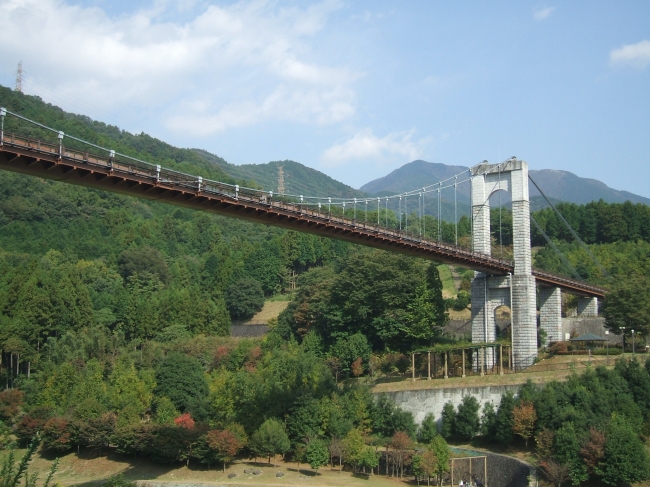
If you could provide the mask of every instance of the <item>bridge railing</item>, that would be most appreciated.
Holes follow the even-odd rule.
[[[111,150],[69,135],[38,123],[4,109],[0,109],[3,127],[0,136],[0,144],[10,145],[19,148],[24,148],[47,155],[74,161],[87,165],[109,169],[114,175],[123,174],[146,179],[163,186],[173,186],[203,193],[229,197],[241,201],[265,205],[330,223],[336,223],[354,230],[364,230],[371,233],[449,252],[451,254],[461,254],[473,259],[483,260],[488,263],[511,267],[512,262],[439,241],[435,241],[412,234],[338,216],[329,212],[314,210],[315,204],[284,201],[282,197],[275,200],[272,192],[212,180],[166,168]],[[4,132],[4,116],[12,116],[57,135],[58,145],[31,138]],[[88,151],[81,151],[69,148],[63,143],[67,137],[92,149],[102,151],[104,156]]]
[[[41,124],[0,107],[0,146],[5,145],[38,153],[51,157],[73,161],[91,167],[101,168],[114,175],[124,175],[147,180],[158,186],[184,189],[199,194],[219,196],[268,208],[278,209],[301,218],[308,217],[318,222],[329,225],[334,223],[350,230],[401,241],[456,257],[465,258],[502,272],[510,272],[514,270],[513,262],[440,241],[431,240],[424,237],[339,216],[329,211],[314,210],[316,204],[312,202],[284,201],[292,199],[292,195],[274,195],[272,191],[266,191],[208,179],[174,170],[108,149]],[[6,116],[14,117],[57,136],[58,145],[36,139],[4,132],[4,122]],[[543,275],[570,286],[575,285],[577,281],[553,274],[535,270],[535,275]],[[91,149],[83,151],[66,147],[64,143],[66,138]],[[602,292],[598,287],[579,283],[581,288]],[[103,156],[94,152],[99,151]]]

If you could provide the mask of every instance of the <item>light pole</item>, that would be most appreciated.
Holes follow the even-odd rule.
[[[635,331],[633,328],[631,331],[633,339],[633,357],[635,357]]]
[[[626,346],[625,339],[625,327],[620,327],[621,331],[622,329],[623,339],[623,356],[624,358],[625,350],[625,344]]]
[[[609,356],[608,352],[609,336],[609,330],[607,330],[605,331],[606,339],[606,347],[607,353],[606,351],[607,359],[607,365],[609,365]]]

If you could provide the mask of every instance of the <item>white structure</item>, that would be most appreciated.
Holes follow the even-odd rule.
[[[505,305],[511,308],[514,366],[518,369],[532,365],[537,355],[537,328],[536,285],[532,270],[528,173],[528,163],[513,158],[502,164],[479,164],[471,169],[471,185],[473,236],[473,250],[491,256],[490,215],[489,197],[500,190],[510,193],[512,199],[514,272],[511,276],[491,276],[482,272],[476,272],[471,286],[472,304],[472,342],[491,342],[496,339],[495,312],[498,307]],[[539,287],[540,326],[546,333],[547,341],[562,341],[561,292],[559,287]],[[580,297],[578,304],[578,317],[585,318],[598,316],[598,298]],[[485,367],[490,367],[494,362],[493,352],[490,348],[483,358]],[[474,364],[478,371],[480,364]]]
[[[490,165],[486,163],[477,165],[471,169],[471,186],[473,229],[473,251],[491,255],[490,223],[490,196],[498,191],[510,192],[512,202],[513,230],[514,274],[507,277],[491,277],[481,272],[476,272],[472,285],[472,342],[490,342],[496,339],[496,329],[494,325],[494,314],[497,307],[505,305],[510,306],[513,325],[513,358],[515,367],[522,368],[531,365],[537,356],[537,329],[535,279],[532,274],[530,239],[530,217],[527,162],[513,159],[503,164]],[[485,366],[491,366],[494,358],[488,353],[485,358]]]

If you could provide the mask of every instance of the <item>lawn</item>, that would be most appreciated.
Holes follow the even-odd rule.
[[[106,479],[122,473],[127,480],[144,480],[149,487],[175,487],[181,484],[194,484],[201,483],[210,484],[215,483],[221,486],[252,485],[286,486],[349,487],[366,486],[393,487],[403,483],[398,480],[375,475],[371,476],[363,475],[353,476],[350,471],[339,472],[337,468],[323,467],[317,473],[304,464],[298,465],[292,462],[281,462],[278,456],[276,467],[261,460],[257,463],[247,460],[237,461],[224,471],[213,466],[211,470],[199,465],[187,467],[181,463],[173,465],[162,465],[145,460],[112,453],[107,456],[98,457],[83,451],[80,457],[73,453],[61,456],[59,468],[53,480],[63,486],[71,485],[100,486]],[[41,482],[45,477],[54,457],[36,454],[30,465],[30,474],[38,471]],[[262,471],[261,475],[244,474],[244,469],[258,469]],[[20,459],[25,450],[17,450],[17,458]],[[230,473],[236,473],[236,478],[227,478]],[[284,477],[276,477],[277,472],[282,472]],[[0,455],[4,459],[6,451]]]
[[[443,288],[443,297],[448,298],[455,297],[457,293],[452,275],[449,266],[444,264],[438,266],[439,275],[442,282]]]

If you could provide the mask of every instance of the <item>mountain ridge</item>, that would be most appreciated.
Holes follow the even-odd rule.
[[[537,170],[529,170],[529,174],[537,183],[551,200],[582,204],[601,199],[609,203],[622,203],[629,200],[633,203],[640,203],[650,206],[650,199],[630,192],[611,188],[599,180],[581,177],[568,171],[552,169],[541,169]],[[434,163],[421,160],[415,160],[400,167],[387,175],[369,182],[360,187],[360,190],[372,194],[387,193],[396,194],[423,186],[433,185],[454,175],[470,169],[468,167],[448,165],[441,163]],[[458,184],[457,191],[457,198],[459,203],[470,204],[469,184]],[[531,200],[541,199],[541,195],[533,185],[529,183]],[[503,194],[502,204],[509,203],[509,197]]]
[[[297,195],[351,198],[356,197],[368,197],[367,193],[348,186],[317,170],[298,162],[289,160],[279,161],[271,161],[266,163],[237,165],[229,163],[221,158],[201,149],[193,149],[194,152],[204,159],[217,165],[226,173],[235,178],[254,181],[264,189],[268,191],[278,192],[278,184],[279,168],[283,166],[285,193]]]

